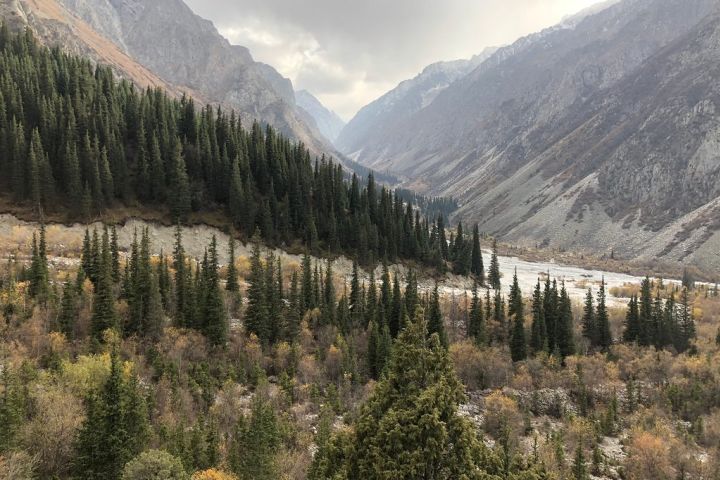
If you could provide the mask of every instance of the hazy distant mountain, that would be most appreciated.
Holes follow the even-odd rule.
[[[463,203],[460,217],[481,221],[485,229],[521,243],[542,243],[557,247],[576,247],[650,258],[657,256],[720,265],[716,252],[720,244],[716,209],[720,208],[720,125],[716,111],[720,106],[720,35],[717,0],[626,0],[526,38],[499,50],[471,73],[450,84],[431,104],[391,126],[371,140],[355,147],[355,158],[364,165],[404,175],[431,193],[452,195]]]
[[[332,153],[333,149],[313,124],[308,124],[297,107],[291,82],[270,66],[254,61],[246,47],[232,45],[219,34],[211,22],[199,17],[181,0],[6,0],[2,6],[2,16],[30,25],[42,41],[114,66],[118,73],[143,85],[160,85],[178,93],[187,92],[202,102],[217,103],[236,110],[245,123],[256,119],[270,123],[283,133],[302,141],[317,153]]]
[[[357,155],[364,145],[371,143],[376,136],[401,121],[429,105],[436,98],[438,94],[459,78],[469,73],[498,49],[488,47],[480,54],[469,60],[462,60],[438,62],[428,66],[422,72],[412,79],[401,82],[397,87],[361,109],[342,131],[336,142],[337,147],[345,153],[351,155]]]
[[[340,132],[346,123],[334,112],[325,107],[318,99],[306,90],[295,91],[296,103],[306,114],[310,116],[315,123],[322,134],[331,142],[335,142]]]

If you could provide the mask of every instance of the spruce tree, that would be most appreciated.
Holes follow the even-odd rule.
[[[580,442],[576,449],[574,460],[572,468],[573,480],[588,480],[589,476],[588,474],[585,460],[582,446],[582,442]]]
[[[511,357],[514,362],[525,360],[527,358],[526,339],[524,323],[524,319],[522,315],[515,314],[512,318],[512,328],[510,340],[510,345]]]
[[[87,400],[87,417],[77,437],[75,462],[74,466],[75,478],[91,480],[107,479],[112,480],[119,479],[124,465],[144,449],[148,436],[148,429],[145,405],[137,390],[135,381],[123,379],[122,368],[117,354],[113,351],[111,358],[110,374],[99,394],[92,394]]]
[[[265,273],[263,268],[258,233],[253,239],[253,248],[250,261],[250,274],[248,280],[248,286],[247,295],[248,305],[245,315],[244,322],[247,332],[255,334],[263,342],[268,342],[270,337],[270,331],[268,307],[266,296]]]
[[[476,277],[477,282],[482,285],[485,283],[485,273],[483,263],[482,253],[480,243],[479,227],[476,223],[473,229],[471,264],[471,271]]]
[[[478,284],[477,281],[473,284],[471,308],[469,313],[469,317],[467,333],[468,337],[473,339],[477,345],[481,345],[485,343],[485,327],[484,323],[482,301],[479,297],[478,292]]]
[[[234,240],[231,235],[228,245],[228,255],[229,253],[228,269],[226,285],[226,289],[227,291],[236,293],[239,292],[239,287],[237,269],[236,265]]]
[[[284,327],[285,337],[284,335],[285,340],[291,343],[296,340],[300,332],[301,328],[302,315],[303,311],[302,306],[302,301],[298,285],[298,276],[297,271],[293,271],[291,278],[287,313],[285,317],[286,322]]]
[[[363,407],[352,428],[337,433],[315,457],[309,475],[310,480],[332,478],[363,478],[372,480],[383,478],[484,478],[483,472],[499,473],[500,465],[491,453],[479,442],[470,422],[458,414],[458,405],[464,401],[463,387],[455,376],[449,357],[436,334],[429,335],[420,309],[410,324],[399,336],[392,353],[386,377],[380,380],[371,397]]]
[[[652,304],[651,283],[649,277],[646,277],[641,284],[641,293],[639,301],[638,314],[638,333],[637,340],[640,345],[646,346],[650,345],[650,327],[652,320]]]
[[[605,351],[612,345],[612,338],[610,330],[609,318],[606,305],[605,281],[603,277],[597,297],[596,324],[597,340],[595,345]]]
[[[191,208],[191,203],[190,186],[185,163],[182,153],[182,148],[180,142],[176,141],[172,158],[172,170],[170,192],[170,212],[173,220],[181,222],[186,220]]]
[[[545,318],[543,306],[543,300],[539,278],[534,291],[532,302],[532,306],[533,318],[531,328],[531,336],[530,345],[533,352],[538,353],[542,351],[547,351],[548,347],[547,338],[547,331],[545,323]]]
[[[437,334],[441,345],[448,347],[448,340],[446,332],[445,333],[444,323],[441,311],[438,284],[435,283],[429,307],[427,329],[429,335]]]
[[[573,318],[570,298],[563,283],[561,289],[559,300],[559,304],[556,328],[557,348],[562,358],[575,354],[575,347],[573,322]]]
[[[351,327],[356,327],[363,324],[362,318],[364,314],[364,308],[362,294],[360,287],[359,270],[359,266],[355,260],[352,267],[352,276],[350,290],[350,297],[349,302]]]
[[[510,343],[511,357],[514,362],[520,361],[526,359],[527,355],[526,338],[524,320],[524,309],[521,288],[520,290],[516,269],[513,278],[513,283],[510,290],[509,307],[508,314],[510,315],[512,324],[510,335]]]
[[[76,288],[66,281],[63,290],[63,294],[60,313],[58,319],[58,330],[65,335],[68,340],[72,340],[74,337],[75,326],[78,313]]]
[[[627,309],[626,316],[623,336],[623,340],[628,343],[637,342],[639,338],[640,325],[639,324],[639,319],[638,300],[636,296],[631,296]]]
[[[242,480],[273,480],[278,478],[276,456],[281,440],[281,432],[279,422],[272,406],[269,401],[257,395],[253,401],[249,418],[241,418],[236,427],[231,444],[231,450],[228,455],[230,468]]]
[[[497,240],[495,239],[493,240],[492,249],[491,261],[488,273],[488,281],[491,287],[496,290],[499,290],[501,286],[501,277],[499,268],[499,264],[497,252]]]
[[[113,292],[111,266],[110,262],[100,260],[98,267],[98,275],[93,304],[93,309],[91,321],[91,329],[93,337],[98,341],[102,340],[103,332],[107,329],[118,329],[118,321],[115,309],[115,300]],[[109,244],[108,251],[101,254],[101,259],[110,259]]]
[[[598,345],[599,336],[595,320],[595,314],[594,299],[591,288],[588,289],[584,306],[582,322],[582,332],[584,337],[588,339],[590,345],[594,347]]]
[[[219,283],[217,243],[216,237],[213,235],[208,252],[208,261],[204,268],[203,275],[204,273],[203,292],[198,292],[203,295],[202,309],[203,332],[213,346],[223,346],[227,342],[228,330],[227,316],[224,308],[224,304],[221,293]]]

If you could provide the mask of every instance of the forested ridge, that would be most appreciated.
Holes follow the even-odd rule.
[[[161,209],[174,221],[185,221],[190,213],[225,209],[232,225],[248,239],[258,227],[267,244],[292,244],[299,241],[313,251],[345,252],[358,257],[363,264],[402,258],[440,267],[443,249],[436,219],[453,211],[453,202],[419,197],[404,191],[399,194],[375,182],[372,172],[364,182],[354,175],[349,179],[340,165],[324,157],[313,159],[303,144],[291,142],[269,126],[263,127],[255,121],[246,129],[234,113],[209,106],[200,107],[190,98],[173,99],[160,89],[137,90],[131,82],[115,79],[110,68],[40,46],[29,31],[13,36],[4,24],[0,29],[0,168],[5,173],[0,180],[0,188],[14,200],[45,212],[64,211],[73,220],[87,220],[101,216],[104,211],[120,205],[142,205]],[[432,215],[431,219],[421,216],[417,204]]]

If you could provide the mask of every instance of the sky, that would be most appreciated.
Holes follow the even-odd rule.
[[[254,59],[271,65],[293,82],[296,90],[307,89],[347,122],[362,107],[396,86],[399,82],[415,76],[426,66],[437,61],[467,58],[482,51],[485,47],[506,45],[523,36],[556,24],[564,17],[575,13],[593,4],[599,0],[184,0],[197,14],[212,21],[218,29],[231,43],[248,47]]]

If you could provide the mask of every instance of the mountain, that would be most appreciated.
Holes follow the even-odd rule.
[[[720,158],[717,147],[720,138],[717,118],[720,45],[719,7],[715,0],[625,0],[517,41],[498,51],[469,74],[452,83],[434,101],[357,148],[354,158],[364,165],[409,177],[409,184],[434,194],[451,195],[462,203],[458,218],[481,222],[486,230],[518,244],[581,249],[649,260],[659,258],[717,268],[720,261],[714,253],[720,245],[716,212],[720,203]]]
[[[356,156],[360,155],[363,147],[371,143],[373,138],[427,106],[445,89],[456,80],[467,74],[492,55],[498,49],[494,48],[487,48],[480,54],[468,60],[461,60],[438,62],[428,66],[419,74],[415,78],[401,82],[397,87],[361,109],[349,123],[343,129],[337,140],[336,144],[340,150],[349,155]]]
[[[334,142],[345,125],[345,122],[334,112],[328,109],[314,96],[306,90],[295,91],[295,97],[298,107],[314,121],[321,133],[330,141]]]
[[[200,101],[235,109],[247,124],[255,119],[271,124],[282,133],[305,143],[315,153],[334,153],[334,149],[323,137],[315,125],[307,123],[303,113],[296,107],[293,84],[270,66],[254,61],[246,47],[232,45],[218,33],[212,23],[198,16],[181,0],[3,0],[3,18],[13,18],[18,25],[28,24],[47,45],[60,45],[64,49],[113,66],[118,74],[144,86],[161,86],[179,94],[188,93]]]

